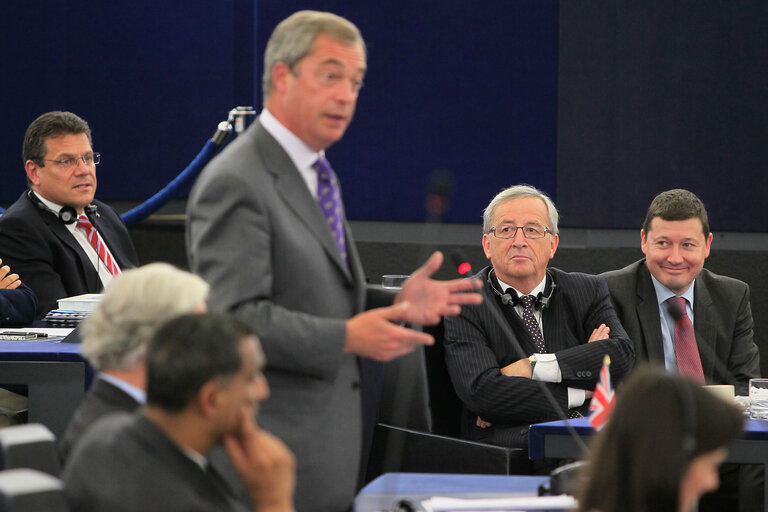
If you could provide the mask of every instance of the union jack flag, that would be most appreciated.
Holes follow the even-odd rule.
[[[590,411],[589,420],[594,429],[599,430],[604,426],[608,419],[615,403],[615,395],[611,385],[611,381],[609,368],[610,364],[610,358],[607,354],[604,356],[603,365],[600,374],[600,378],[595,389],[594,394],[589,407]]]

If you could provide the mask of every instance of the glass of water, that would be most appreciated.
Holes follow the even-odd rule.
[[[404,283],[410,276],[408,275],[382,275],[382,287],[386,289],[401,289]]]
[[[768,419],[768,379],[760,378],[756,379],[750,379],[749,383],[750,413],[750,418],[755,419]]]

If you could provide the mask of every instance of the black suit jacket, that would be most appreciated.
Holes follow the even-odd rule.
[[[0,290],[0,326],[29,325],[34,321],[37,305],[37,300],[33,291],[26,285],[22,283],[18,288],[12,290],[4,289]],[[12,268],[11,272],[15,272]]]
[[[138,412],[133,415],[118,413],[105,417],[88,430],[73,451],[62,475],[71,510],[81,512],[217,512],[242,511],[247,510],[236,501],[232,492],[222,480],[202,469],[186,455],[159,429]]]
[[[0,257],[34,292],[38,298],[37,317],[41,318],[49,311],[57,307],[56,301],[60,298],[88,293],[98,293],[103,290],[96,270],[75,238],[55,214],[39,208],[30,198],[26,191],[0,218]],[[90,218],[122,270],[137,266],[138,258],[127,228],[115,210],[100,201],[94,201],[98,215]]]
[[[519,316],[511,307],[503,305],[488,279],[490,267],[486,267],[476,277],[484,282],[485,302],[476,306],[463,306],[460,316],[445,318],[445,338],[446,360],[453,384],[464,405],[463,434],[468,438],[507,446],[526,447],[528,424],[559,419],[558,413],[543,394],[541,384],[527,378],[504,376],[500,369],[537,351]],[[548,272],[557,285],[547,308],[542,310],[543,335],[548,352],[556,355],[562,374],[562,383],[543,383],[552,393],[563,412],[568,408],[568,387],[593,390],[596,385],[605,353],[611,356],[611,377],[616,384],[632,367],[635,361],[632,344],[621,325],[611,304],[606,284],[601,278],[579,273],[568,273],[552,268]],[[603,322],[610,328],[610,339],[586,343],[593,330]],[[495,309],[511,328],[513,339],[509,339],[490,308]],[[494,424],[491,428],[481,429],[474,424],[477,416]],[[586,412],[588,403],[579,411]]]
[[[749,288],[746,283],[732,278],[717,275],[704,268],[696,279],[694,289],[694,329],[705,378],[708,384],[734,384],[738,395],[747,395],[748,379],[760,377],[759,350],[753,340],[753,322],[749,298]],[[657,298],[649,270],[642,259],[622,269],[602,274],[608,284],[613,302],[621,321],[633,342],[638,361],[650,361],[664,365],[664,356],[660,316]],[[716,364],[716,360],[724,364]]]
[[[121,412],[131,413],[139,406],[138,402],[129,394],[107,381],[97,377],[85,398],[75,412],[58,444],[60,460],[65,463],[73,448],[83,435],[97,420],[110,413]]]

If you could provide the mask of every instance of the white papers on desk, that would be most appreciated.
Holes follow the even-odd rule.
[[[461,511],[471,512],[478,511],[514,511],[523,510],[527,511],[536,510],[569,510],[577,508],[577,500],[572,496],[564,495],[557,496],[493,498],[472,499],[441,497],[435,497],[422,501],[422,506],[426,512],[438,512]]]

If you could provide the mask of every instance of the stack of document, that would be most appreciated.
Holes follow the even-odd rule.
[[[59,308],[49,312],[44,319],[49,325],[60,327],[75,327],[95,309],[103,297],[103,294],[85,294],[61,299],[58,300]]]

